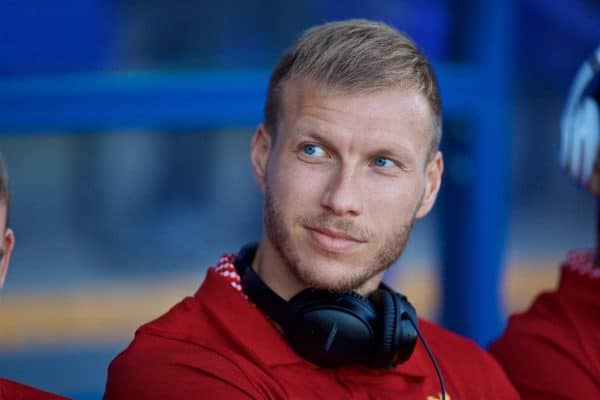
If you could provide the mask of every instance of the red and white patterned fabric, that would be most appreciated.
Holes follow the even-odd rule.
[[[241,279],[236,269],[234,263],[237,255],[230,253],[224,253],[220,258],[215,269],[219,276],[225,279],[229,284],[234,289],[242,294],[244,298],[248,299],[247,295],[243,291],[241,284]]]
[[[577,272],[583,275],[593,279],[600,279],[600,268],[594,268],[593,261],[594,263],[594,252],[590,250],[574,250],[568,253],[566,264],[565,262],[564,268],[572,270]]]

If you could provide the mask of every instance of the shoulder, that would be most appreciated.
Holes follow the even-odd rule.
[[[565,316],[561,309],[560,300],[557,292],[546,292],[539,295],[527,311],[510,316],[505,331],[490,347],[490,351],[505,368],[511,370],[519,364],[528,363],[533,360],[532,356],[537,353],[545,354],[549,350],[563,348],[569,344],[569,333],[564,322]]]
[[[428,342],[439,364],[445,379],[458,391],[469,398],[488,398],[519,399],[518,395],[502,369],[492,356],[484,350],[475,342],[452,332],[438,325],[422,320],[419,325],[425,338]]]
[[[568,311],[564,309],[561,299],[557,291],[545,292],[538,295],[530,307],[527,311],[514,314],[509,317],[505,331],[499,340],[491,346],[494,351],[509,344],[512,346],[512,342],[521,338],[535,336],[541,339],[546,338],[540,341],[556,342],[560,346],[568,337],[569,333],[564,323],[566,318],[568,318]]]
[[[104,399],[130,399],[134,398],[155,399],[180,399],[197,398],[200,392],[204,398],[219,398],[246,399],[259,397],[251,380],[238,364],[235,359],[205,346],[177,339],[167,338],[140,333],[126,350],[117,356],[111,363],[108,370],[108,377]]]
[[[589,362],[590,352],[585,341],[587,327],[577,325],[574,316],[561,299],[559,292],[547,292],[538,296],[528,311],[510,317],[505,331],[500,338],[490,346],[490,351],[502,366],[514,384],[524,396],[537,395],[541,397],[551,395],[579,398],[593,397],[598,395],[597,382],[597,374],[593,372],[593,363]]]
[[[198,392],[205,398],[247,399],[264,397],[260,370],[246,359],[235,336],[235,326],[231,326],[232,318],[226,316],[239,314],[240,305],[246,306],[241,295],[233,290],[206,294],[206,280],[195,296],[185,298],[162,316],[140,327],[130,345],[110,363],[104,399],[177,399],[198,398]],[[207,301],[207,295],[213,302]]]

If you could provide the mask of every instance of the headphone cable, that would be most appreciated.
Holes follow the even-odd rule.
[[[445,387],[443,379],[440,368],[427,342],[418,328],[417,325],[409,315],[408,319],[416,331],[418,336],[423,344],[432,362],[436,372],[440,384],[441,390],[441,400],[445,400]]]

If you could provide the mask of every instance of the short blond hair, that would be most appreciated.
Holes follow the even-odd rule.
[[[431,144],[431,155],[437,150],[441,137],[441,129],[442,109],[437,82],[429,62],[412,40],[406,35],[386,24],[367,20],[356,19],[329,23],[310,28],[285,52],[272,72],[269,84],[265,109],[265,123],[271,134],[276,136],[278,124],[282,111],[282,92],[286,82],[299,78],[307,78],[323,85],[327,88],[350,93],[373,93],[395,87],[409,88],[414,89],[425,96],[432,111],[434,132]]]

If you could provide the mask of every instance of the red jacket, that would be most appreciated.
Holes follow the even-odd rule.
[[[435,400],[440,398],[440,388],[435,371],[421,343],[418,343],[412,356],[407,362],[389,370],[348,367],[333,369],[322,368],[310,363],[295,353],[272,323],[241,293],[237,275],[228,258],[224,258],[217,269],[209,269],[206,279],[195,295],[185,299],[160,318],[139,328],[133,341],[110,365],[104,399],[263,399],[402,399]],[[520,398],[496,362],[472,342],[425,321],[420,321],[420,326],[440,364],[445,381],[448,400],[471,399],[495,399],[510,400]]]
[[[592,252],[572,252],[562,269],[559,286],[556,291],[544,293],[539,296],[528,311],[511,317],[506,330],[502,337],[490,347],[490,351],[504,367],[509,377],[525,399],[600,399],[600,269],[592,269]]]
[[[46,392],[8,380],[0,378],[0,400],[69,400],[65,397],[59,396]]]

